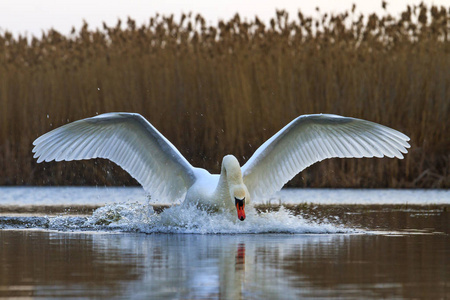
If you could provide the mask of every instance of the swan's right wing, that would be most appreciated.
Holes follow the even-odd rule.
[[[409,138],[400,132],[382,125],[368,121],[328,114],[320,114],[316,115],[304,115],[296,118],[258,148],[252,156],[242,168],[243,178],[252,198],[267,197],[278,191],[297,174],[312,164],[328,158],[339,157],[343,158],[358,157],[381,157],[385,156],[403,158],[402,154],[407,152]]]
[[[55,160],[59,161],[66,160],[66,161],[97,158],[109,159],[123,168],[143,186],[146,191],[159,200],[172,201],[180,199],[195,180],[194,169],[178,150],[141,115],[133,113],[108,113],[67,124],[43,135],[34,141],[34,157],[38,158],[38,162]]]

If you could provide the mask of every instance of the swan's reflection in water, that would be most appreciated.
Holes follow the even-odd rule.
[[[236,259],[235,266],[236,266],[235,271],[240,271],[245,269],[245,243],[240,243],[238,246],[238,247],[236,255]]]
[[[221,257],[219,261],[220,266],[219,271],[219,294],[221,298],[230,299],[242,299],[242,292],[245,288],[245,253],[246,247],[244,242],[240,242],[236,245],[236,249],[230,247],[228,251],[222,252]]]
[[[300,297],[341,297],[346,298],[409,297],[442,298],[450,296],[450,240],[448,236],[436,235],[387,236],[381,235],[221,235],[157,234],[151,235],[135,234],[63,233],[32,231],[0,231],[0,296],[63,297],[86,297],[107,298],[121,296],[128,298],[167,298],[276,299],[292,299]]]

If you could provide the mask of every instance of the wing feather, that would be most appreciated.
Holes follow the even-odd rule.
[[[96,158],[103,158],[111,160],[123,168],[141,184],[147,192],[159,199],[166,201],[177,200],[184,196],[187,190],[196,180],[193,168],[174,146],[147,121],[141,115],[132,113],[110,113],[73,122],[58,128],[39,137],[33,143],[34,156],[39,162],[46,161],[78,160]]]
[[[381,157],[385,156],[403,158],[402,153],[407,153],[409,137],[400,132],[379,124],[359,119],[327,114],[301,116],[292,121],[257,149],[253,155],[242,168],[244,182],[253,198],[266,197],[281,189],[283,185],[304,169],[314,163],[328,158],[339,157],[343,158],[358,157]]]

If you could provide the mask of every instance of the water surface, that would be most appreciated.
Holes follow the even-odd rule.
[[[46,214],[44,210],[34,210],[45,205],[45,200],[33,205],[33,199],[25,199],[27,210],[0,212],[0,297],[34,298],[84,298],[181,299],[255,299],[338,298],[352,299],[371,298],[406,298],[441,299],[450,298],[450,230],[449,199],[438,192],[438,200],[433,201],[430,193],[423,205],[403,203],[391,206],[374,202],[356,205],[341,203],[325,205],[311,201],[298,207],[285,208],[273,207],[266,212],[252,212],[244,223],[231,218],[175,207],[160,213],[153,212],[145,197],[135,202],[132,195],[124,202],[124,194],[116,195],[113,202],[100,196],[85,202],[94,207],[104,205],[93,213],[67,210],[71,198],[59,196],[57,188],[43,193],[49,196],[47,209],[62,205],[66,209]],[[317,202],[332,198],[338,190],[316,191]],[[346,193],[347,201],[356,203],[367,196],[365,191],[359,191],[352,200]],[[72,193],[74,201],[92,196],[79,189],[77,193]],[[8,207],[6,192],[0,200],[0,209]],[[394,197],[385,190],[380,196],[380,202],[387,201],[384,197]],[[23,191],[13,191],[21,197],[28,197]],[[297,197],[305,197],[301,189]],[[308,191],[312,200],[314,191]],[[38,197],[38,192],[28,198]]]

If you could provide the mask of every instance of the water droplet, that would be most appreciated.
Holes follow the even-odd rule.
[[[100,90],[99,86],[98,88],[97,88],[99,92]]]
[[[47,113],[47,118],[48,120],[49,116]]]

